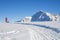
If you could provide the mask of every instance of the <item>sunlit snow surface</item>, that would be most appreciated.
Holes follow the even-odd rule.
[[[60,22],[30,22],[28,23],[0,23],[0,40],[60,40]]]

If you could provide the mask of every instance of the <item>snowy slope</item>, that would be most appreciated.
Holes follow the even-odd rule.
[[[0,40],[60,40],[60,22],[30,22],[28,23],[0,23]]]

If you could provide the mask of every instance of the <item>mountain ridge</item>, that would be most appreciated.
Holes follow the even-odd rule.
[[[40,12],[35,13],[32,17],[31,21],[60,21],[60,16],[58,15],[53,14],[49,13],[46,13],[42,11],[38,11]]]
[[[54,14],[41,11],[39,11],[37,12],[31,16],[28,16],[24,18],[21,20],[19,21],[22,22],[32,22],[45,21],[60,21],[60,15],[56,15]]]

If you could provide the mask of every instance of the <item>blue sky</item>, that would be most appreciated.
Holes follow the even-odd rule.
[[[60,14],[60,0],[0,0],[0,22],[4,22],[4,18],[7,17],[8,17],[9,21],[12,22],[17,21],[21,19],[26,16],[31,16],[35,13],[41,10],[44,10],[42,11],[47,12],[55,14]]]

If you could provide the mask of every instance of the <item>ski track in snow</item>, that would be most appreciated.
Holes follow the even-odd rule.
[[[57,28],[55,28],[48,26],[42,25],[32,24],[26,23],[22,23],[20,24],[31,25],[36,26],[44,28],[49,29],[58,33],[60,33],[60,29],[59,31]]]
[[[52,35],[52,33],[49,33],[50,34],[50,36],[47,36],[48,33],[46,32],[46,33],[43,33],[36,30],[34,30],[34,28],[33,29],[31,28],[31,32],[32,32],[33,36],[32,38],[35,38],[34,40],[38,40],[38,39],[41,39],[41,40],[60,40],[60,35],[59,38],[58,37],[55,37],[55,38],[53,37],[54,35]],[[33,25],[33,26],[38,26],[38,27],[46,28],[49,29],[57,33],[60,33],[60,30],[57,29],[57,28],[53,28],[54,27],[44,26],[44,25],[37,25],[37,24],[20,23],[24,25]],[[41,39],[41,38],[43,38],[43,39]],[[40,38],[40,37],[42,37]],[[47,34],[46,33],[47,33]],[[37,35],[36,35],[37,34]],[[43,36],[43,37],[42,36]]]
[[[0,35],[1,39],[0,40],[17,40],[16,38],[12,39],[10,37],[6,36],[3,36],[5,35],[10,35],[8,34],[16,35],[20,34],[19,35],[22,33],[24,33],[28,31],[30,35],[30,39],[33,40],[60,40],[60,35],[59,37],[60,33],[60,30],[56,29],[58,28],[55,28],[48,26],[37,24],[25,23],[20,23],[18,24],[22,24],[18,26],[24,25],[24,29],[22,26],[22,29],[18,29],[17,27],[17,31],[15,30],[16,31],[11,31],[3,33],[0,33]],[[2,38],[1,35],[3,35]],[[25,31],[24,32],[24,30],[25,30]],[[3,38],[4,38],[5,39],[3,39]]]
[[[38,32],[38,31],[30,29],[31,40],[40,40],[38,39],[43,40],[48,40],[50,38],[45,37],[47,36],[43,34]]]

